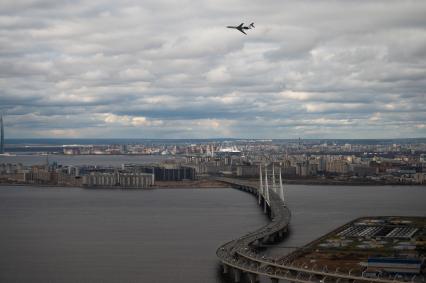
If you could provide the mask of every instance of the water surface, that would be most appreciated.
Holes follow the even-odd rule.
[[[267,219],[261,212],[254,197],[249,194],[232,189],[171,189],[149,190],[96,190],[73,188],[11,187],[0,187],[0,282],[189,282],[226,282],[218,273],[218,261],[214,252],[220,244],[254,230],[267,223]],[[426,216],[424,201],[426,197],[426,187],[386,186],[382,187],[324,186],[310,186],[292,185],[286,187],[288,204],[292,211],[291,232],[287,239],[270,252],[275,256],[289,251],[288,247],[303,245],[328,231],[357,217],[372,215],[415,215]]]

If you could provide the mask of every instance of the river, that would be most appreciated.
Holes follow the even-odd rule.
[[[218,261],[215,255],[216,248],[221,244],[255,229],[267,223],[267,219],[257,206],[256,199],[249,194],[233,189],[169,189],[147,190],[95,190],[75,188],[51,188],[2,186],[0,190],[0,282],[179,282],[226,282],[218,270]],[[356,217],[371,215],[426,215],[424,203],[426,196],[426,187],[388,187],[310,186],[292,185],[286,187],[288,203],[292,211],[291,232],[287,239],[271,251],[275,254],[287,252],[289,247],[302,245]]]

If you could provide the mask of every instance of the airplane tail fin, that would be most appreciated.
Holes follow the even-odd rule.
[[[251,22],[250,27],[255,28],[254,23],[252,23]]]

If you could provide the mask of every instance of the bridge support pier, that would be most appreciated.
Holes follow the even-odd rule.
[[[224,264],[222,264],[223,272],[223,274],[227,274],[228,273],[229,269],[228,265]]]
[[[275,234],[270,234],[269,236],[269,240],[270,242],[275,243],[276,239],[276,234],[274,233]]]
[[[234,280],[236,283],[240,282],[241,278],[241,270],[234,268]]]
[[[255,283],[259,281],[257,275],[258,274],[252,273],[248,273],[248,278],[250,283]]]
[[[270,278],[271,282],[274,283],[278,283],[279,281],[279,279],[277,278]]]

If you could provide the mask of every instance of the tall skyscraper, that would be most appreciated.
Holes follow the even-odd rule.
[[[4,152],[4,130],[3,121],[3,117],[0,113],[0,136],[1,134],[0,143],[0,154],[3,154]]]

